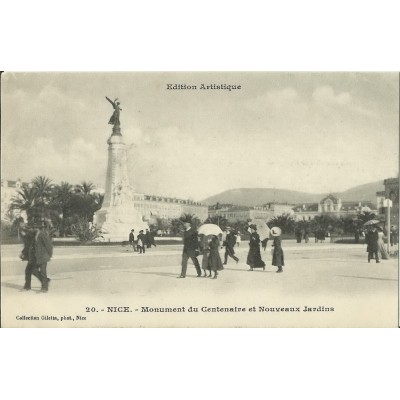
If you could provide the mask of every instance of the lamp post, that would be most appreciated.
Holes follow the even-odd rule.
[[[390,209],[392,206],[392,200],[388,199],[385,199],[383,202],[385,208],[387,208],[387,213],[386,211],[387,219],[387,249],[389,256],[390,254]]]

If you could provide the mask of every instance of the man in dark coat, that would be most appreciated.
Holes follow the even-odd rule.
[[[191,223],[184,223],[185,231],[183,237],[183,242],[184,246],[183,248],[181,268],[181,275],[177,278],[186,278],[187,264],[189,258],[191,259],[196,269],[197,275],[199,277],[201,277],[201,270],[199,262],[197,259],[199,252],[199,245],[198,234],[196,230],[191,228]]]
[[[236,243],[236,237],[233,233],[229,227],[227,227],[227,233],[226,238],[223,244],[225,247],[224,265],[226,265],[227,264],[228,256],[232,258],[238,263],[239,259],[235,256],[234,247]]]
[[[31,283],[32,275],[36,276],[41,283],[41,277],[40,273],[36,267],[35,250],[35,239],[36,231],[33,227],[29,226],[24,226],[21,231],[21,235],[23,239],[24,243],[24,247],[21,253],[20,258],[24,261],[28,261],[25,271],[25,281],[24,290],[31,290]]]
[[[149,229],[146,229],[145,237],[146,245],[147,248],[151,248],[151,235]]]
[[[48,292],[48,288],[50,280],[47,276],[47,264],[50,260],[52,256],[53,252],[53,246],[49,231],[48,231],[46,226],[43,222],[39,227],[35,229],[35,235],[33,243],[30,247],[29,258],[29,262],[32,266],[32,271],[30,273],[40,278],[41,284],[41,292]],[[27,282],[25,285],[27,286]]]
[[[379,257],[378,236],[378,232],[375,225],[368,232],[366,235],[366,239],[368,256],[368,263],[375,256],[376,263],[380,263]]]
[[[134,233],[134,229],[132,229],[129,235],[129,243],[132,247],[134,251],[136,251],[135,246]]]

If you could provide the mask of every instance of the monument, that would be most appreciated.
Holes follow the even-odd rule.
[[[143,217],[139,211],[134,207],[134,190],[129,181],[127,165],[127,149],[121,133],[120,120],[120,113],[121,109],[117,98],[113,101],[106,97],[107,100],[112,104],[114,111],[108,123],[113,125],[112,133],[107,141],[108,145],[108,162],[106,178],[104,198],[102,208],[97,212],[95,221],[97,226],[102,230],[105,241],[127,241],[131,229],[135,229],[135,237],[141,229],[146,230],[148,226],[147,222],[143,221]]]

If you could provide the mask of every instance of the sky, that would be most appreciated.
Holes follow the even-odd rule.
[[[140,73],[5,73],[2,77],[2,179],[29,181],[39,175],[47,176],[55,183],[66,181],[73,184],[89,181],[104,188],[107,163],[107,143],[112,127],[108,122],[113,110],[104,97],[119,98],[121,109],[121,127],[128,151],[130,182],[137,192],[200,200],[229,189],[242,188],[280,188],[316,193],[339,192],[358,185],[397,176],[399,160],[399,75],[395,73],[237,73]],[[204,90],[167,90],[167,84],[220,84],[241,85],[241,89],[232,91]]]

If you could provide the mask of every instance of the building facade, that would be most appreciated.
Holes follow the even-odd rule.
[[[320,215],[327,215],[339,218],[340,217],[352,216],[364,210],[377,211],[377,207],[371,202],[366,201],[342,202],[342,200],[330,194],[324,198],[318,203],[308,203],[294,207],[294,221],[308,221]]]
[[[155,223],[158,218],[162,219],[169,220],[181,217],[184,214],[191,214],[197,217],[203,223],[208,217],[208,211],[207,206],[195,201],[159,196],[142,194],[134,194],[134,206],[143,216],[145,220],[151,223]]]
[[[11,204],[12,198],[18,194],[18,190],[20,190],[24,184],[18,179],[17,181],[7,180],[2,179],[1,182],[1,220],[9,220],[9,208]],[[15,210],[14,215],[20,215]]]
[[[247,221],[257,219],[262,219],[268,221],[274,217],[279,215],[286,214],[293,215],[292,205],[276,203],[269,203],[264,205],[251,207],[243,206],[238,206],[231,204],[220,204],[209,206],[208,211],[208,216],[210,217],[218,216],[226,219],[230,223],[234,223],[240,221]]]

